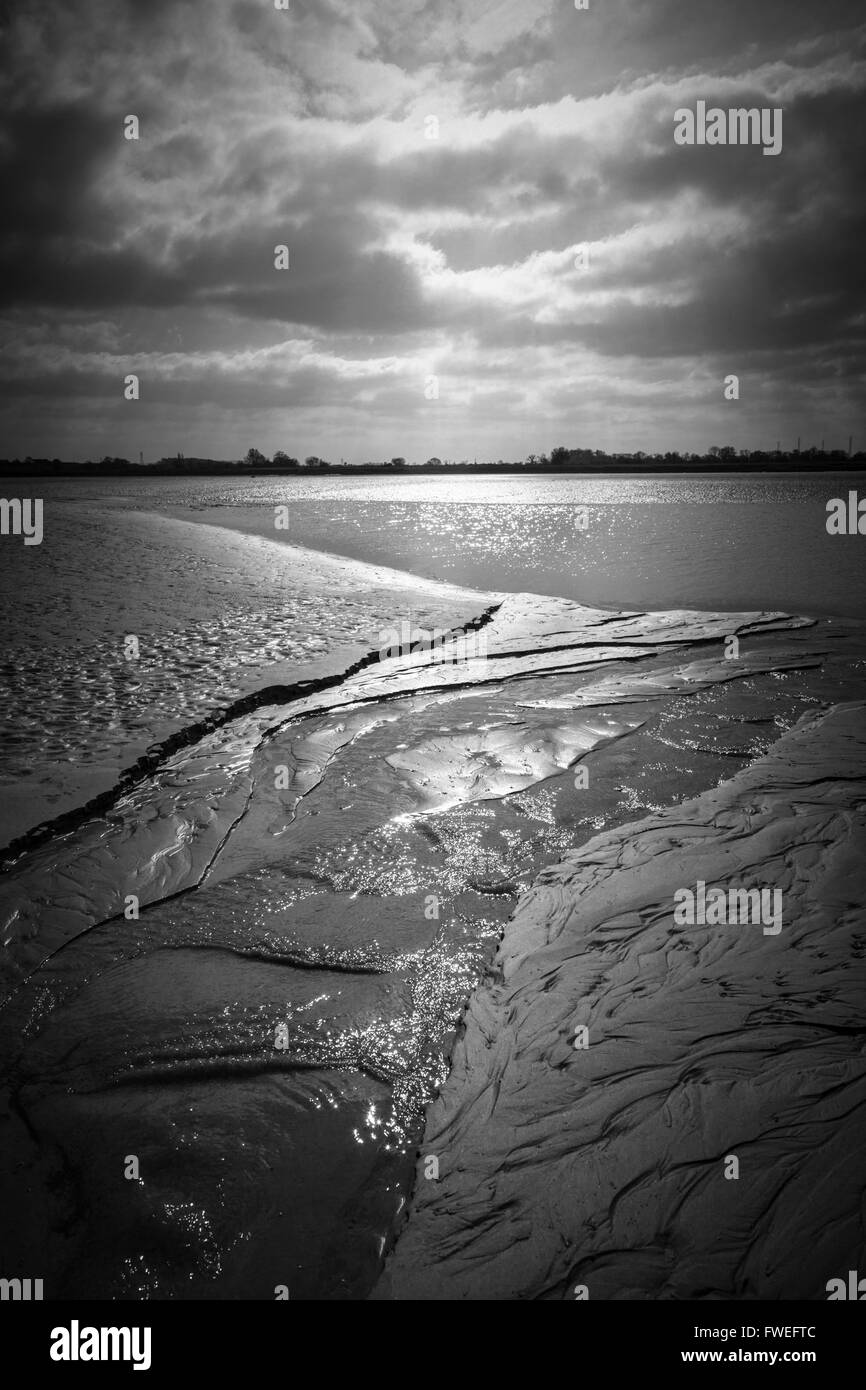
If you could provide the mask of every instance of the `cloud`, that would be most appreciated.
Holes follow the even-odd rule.
[[[124,372],[142,366],[142,412],[152,437],[177,440],[178,419],[164,426],[152,409],[174,404],[203,437],[186,440],[187,453],[218,454],[249,433],[248,409],[273,412],[272,430],[322,430],[292,451],[333,453],[329,435],[365,458],[396,423],[427,457],[424,428],[460,433],[492,458],[545,448],[578,430],[618,428],[642,448],[676,447],[699,392],[709,429],[720,372],[739,371],[744,381],[735,426],[744,445],[784,408],[800,414],[802,434],[823,422],[827,404],[853,433],[860,423],[864,309],[862,162],[866,32],[857,4],[701,0],[607,1],[580,12],[562,0],[292,0],[287,12],[259,0],[73,0],[61,7],[7,6],[5,75],[0,76],[0,172],[13,191],[0,244],[4,425],[8,452],[40,453],[40,435],[60,429],[45,401],[70,402],[69,437],[60,451],[79,457],[100,432]],[[673,112],[696,102],[783,107],[784,153],[769,161],[756,148],[683,148],[673,144]],[[437,411],[425,400],[422,381],[433,370],[441,377]],[[139,116],[140,140],[123,139],[124,116]],[[274,248],[289,246],[290,269],[275,269]],[[575,267],[577,247],[589,248],[589,270]],[[576,405],[589,386],[598,410]]]

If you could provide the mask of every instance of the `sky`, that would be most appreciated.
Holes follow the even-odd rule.
[[[0,3],[0,456],[156,459],[166,454],[235,459],[251,448],[344,460],[517,459],[561,446],[644,452],[787,446],[864,446],[864,229],[866,26],[861,0],[592,0],[580,11],[572,0],[287,0],[142,0]],[[784,147],[772,158],[755,145],[678,145],[675,112],[707,106],[781,109]],[[138,376],[139,399],[125,399],[128,375]],[[726,399],[725,380],[738,377],[739,399]],[[278,246],[288,248],[288,268],[277,268]]]

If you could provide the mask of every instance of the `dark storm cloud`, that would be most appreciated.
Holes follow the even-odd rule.
[[[101,218],[111,218],[110,210],[99,205],[92,187],[118,137],[118,121],[104,115],[88,103],[62,103],[35,111],[5,111],[0,119],[0,183],[5,190],[3,219],[4,239],[18,238],[43,244],[57,239],[92,234]]]
[[[208,303],[222,303],[242,314],[320,329],[359,330],[376,333],[416,327],[426,319],[416,278],[400,258],[382,251],[358,246],[351,221],[333,225],[313,221],[286,236],[286,227],[277,225],[252,235],[248,233],[229,244],[214,240],[187,257],[187,294],[203,297]],[[274,246],[289,247],[290,270],[280,271],[274,269]]]
[[[351,223],[334,226],[312,223],[287,234],[286,224],[248,229],[229,238],[215,234],[200,240],[183,239],[168,264],[153,263],[141,249],[65,243],[52,236],[28,239],[7,247],[2,257],[4,273],[0,304],[16,308],[28,301],[38,305],[77,306],[86,310],[139,306],[175,308],[195,304],[229,308],[239,315],[318,328],[378,332],[415,327],[425,319],[418,284],[402,260],[384,251],[357,246]],[[290,244],[290,261],[294,274],[275,269],[275,247]]]

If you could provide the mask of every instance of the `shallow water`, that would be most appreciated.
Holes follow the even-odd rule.
[[[263,534],[273,534],[273,505],[289,503],[289,540],[395,566],[433,578],[490,590],[526,591],[568,597],[593,606],[662,609],[694,607],[725,611],[765,608],[819,615],[866,616],[866,571],[859,536],[828,536],[825,505],[831,497],[847,497],[856,479],[735,488],[712,482],[669,480],[650,490],[646,483],[552,480],[546,489],[515,479],[510,488],[497,484],[490,499],[479,499],[477,483],[463,499],[459,482],[443,484],[439,498],[427,497],[428,487],[407,485],[405,497],[313,497],[270,483],[225,492],[216,508],[205,498],[194,503],[202,519]]]
[[[866,475],[738,475],[723,477],[570,478],[561,476],[387,477],[192,478],[45,480],[38,483],[46,504],[46,530],[67,516],[69,508],[141,507],[219,524],[483,590],[548,593],[601,607],[666,609],[683,606],[728,611],[775,608],[824,616],[866,616],[866,573],[859,536],[828,536],[826,502],[854,490],[866,497]],[[275,529],[275,507],[289,506],[288,530]],[[128,565],[133,576],[137,569],[134,538]],[[585,531],[576,513],[588,507]]]

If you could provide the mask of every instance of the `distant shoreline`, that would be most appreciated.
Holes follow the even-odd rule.
[[[386,477],[524,475],[558,477],[618,476],[632,478],[660,476],[709,477],[778,474],[813,476],[843,473],[866,473],[866,455],[859,453],[850,458],[811,460],[791,456],[777,460],[726,460],[715,463],[705,460],[667,462],[654,460],[645,466],[632,460],[610,458],[573,467],[552,467],[548,465],[506,464],[393,465],[380,464],[296,466],[249,465],[215,460],[192,460],[163,461],[154,464],[110,463],[75,463],[56,460],[0,460],[0,478],[71,477],[301,477],[382,475]]]

